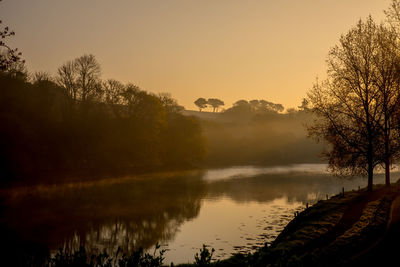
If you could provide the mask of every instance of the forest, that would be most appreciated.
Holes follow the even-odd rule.
[[[32,180],[54,174],[61,174],[57,177],[69,175],[81,175],[89,176],[140,172],[195,167],[201,162],[205,154],[205,144],[199,121],[194,116],[185,116],[180,113],[182,107],[167,94],[151,94],[132,84],[123,84],[114,80],[102,81],[99,63],[93,55],[84,55],[59,67],[56,78],[44,73],[28,75],[23,66],[23,62],[18,61],[0,73],[0,143],[0,165],[2,182],[18,179]]]
[[[28,75],[21,62],[0,73],[0,109],[1,133],[1,174],[3,182],[19,180],[43,180],[55,174],[61,179],[66,176],[80,176],[85,178],[108,175],[133,174],[158,171],[239,165],[267,165],[309,162],[319,162],[318,154],[322,147],[307,139],[304,124],[311,121],[312,117],[304,103],[298,109],[282,114],[283,106],[263,100],[240,100],[234,103],[232,107],[218,113],[189,111],[184,109],[167,93],[155,94],[149,93],[132,84],[125,84],[111,79],[102,81],[99,63],[93,55],[84,55],[59,67],[56,77],[40,72]]]

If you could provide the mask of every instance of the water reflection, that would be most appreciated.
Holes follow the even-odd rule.
[[[207,170],[204,174],[203,177],[204,180],[212,182],[222,180],[236,178],[242,178],[258,176],[263,174],[267,175],[287,174],[294,173],[323,174],[327,174],[327,164],[292,164],[294,165],[265,167],[241,166],[237,166],[229,168]]]
[[[80,189],[58,188],[53,191],[45,189],[46,193],[21,195],[4,199],[1,220],[1,230],[16,234],[8,237],[12,241],[18,241],[15,245],[19,248],[27,244],[31,246],[40,246],[44,243],[51,251],[62,246],[71,249],[76,249],[81,245],[86,246],[90,251],[107,249],[115,252],[118,246],[128,251],[139,246],[146,248],[153,246],[157,241],[172,239],[183,222],[195,218],[200,211],[201,201],[205,194],[204,182],[198,177],[192,177],[186,178],[177,176],[172,178],[148,179],[135,180],[128,182],[86,187]]]
[[[243,167],[169,175],[165,176],[116,178],[106,182],[69,185],[61,187],[26,188],[2,193],[1,217],[0,222],[1,230],[10,251],[26,248],[28,253],[47,255],[49,251],[57,249],[61,246],[73,250],[84,244],[89,251],[116,251],[119,246],[128,252],[138,247],[151,248],[157,242],[161,242],[167,250],[167,261],[182,262],[193,260],[193,255],[204,242],[217,248],[216,256],[224,258],[233,252],[249,252],[266,242],[271,242],[292,217],[294,211],[302,209],[304,205],[337,193],[345,186],[346,190],[365,186],[366,181],[359,178],[351,180],[338,180],[325,173],[323,165],[297,165],[299,166],[267,168]],[[39,252],[32,252],[32,248],[41,248]],[[377,177],[378,182],[383,177]]]

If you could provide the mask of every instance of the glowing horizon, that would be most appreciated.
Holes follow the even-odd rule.
[[[165,1],[150,0],[146,1],[133,1],[123,0],[116,2],[101,0],[73,1],[29,0],[3,0],[0,4],[2,22],[16,32],[16,36],[8,40],[9,44],[22,50],[29,71],[44,71],[54,74],[62,63],[87,53],[94,54],[102,66],[103,79],[111,78],[125,82],[132,82],[148,92],[168,92],[188,109],[197,109],[193,103],[198,97],[219,98],[225,102],[225,108],[240,99],[263,99],[282,104],[287,108],[298,106],[317,76],[325,77],[325,59],[330,48],[336,44],[341,34],[346,33],[358,20],[371,14],[376,21],[384,20],[383,10],[389,7],[390,0],[379,1],[373,0],[331,1],[311,0],[297,1],[293,0],[275,1],[206,0],[200,1],[171,0]]]

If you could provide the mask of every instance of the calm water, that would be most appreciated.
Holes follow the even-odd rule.
[[[178,263],[193,262],[195,254],[203,244],[211,245],[216,251],[214,255],[218,258],[225,258],[236,252],[248,252],[253,251],[266,242],[271,242],[292,218],[295,211],[303,210],[305,205],[338,193],[343,186],[347,190],[366,186],[366,180],[359,178],[348,180],[338,179],[325,173],[325,164],[303,164],[289,166],[264,168],[256,167],[236,167],[198,172],[191,172],[149,176],[115,178],[97,182],[41,187],[20,188],[2,193],[1,222],[1,230],[6,242],[43,254],[54,252],[59,247],[75,249],[82,245],[91,251],[116,251],[119,246],[128,251],[140,246],[151,250],[158,241],[167,250],[165,263],[173,262]],[[374,180],[378,183],[383,183],[383,177],[378,175]],[[395,173],[392,179],[398,180]]]

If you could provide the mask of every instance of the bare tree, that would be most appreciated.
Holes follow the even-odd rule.
[[[395,31],[399,34],[400,26],[400,1],[398,0],[392,0],[392,2],[388,10],[383,11],[386,15],[387,21]]]
[[[374,67],[373,78],[373,82],[377,89],[378,94],[376,100],[379,106],[381,115],[380,127],[381,131],[381,137],[383,144],[381,154],[383,163],[385,170],[385,185],[390,186],[390,171],[393,160],[398,156],[399,144],[400,138],[395,116],[400,103],[400,49],[398,36],[394,28],[390,28],[380,25],[374,38],[374,42],[377,48],[372,63]]]
[[[74,61],[68,61],[58,68],[58,72],[57,73],[58,75],[56,79],[58,84],[65,89],[66,92],[70,99],[74,102],[77,100],[77,93],[78,89],[77,80],[77,74],[75,70],[75,65]]]
[[[308,95],[313,111],[319,118],[308,128],[309,134],[319,140],[323,139],[331,145],[331,150],[323,153],[329,160],[330,169],[341,174],[357,174],[364,173],[368,175],[368,190],[372,191],[374,169],[381,161],[379,153],[380,147],[379,137],[381,112],[380,104],[377,102],[378,90],[374,83],[374,67],[373,63],[378,49],[375,40],[378,28],[370,16],[365,22],[361,21],[345,35],[341,36],[339,44],[332,48],[328,57],[328,79],[321,83],[316,83]]]
[[[86,102],[92,99],[98,95],[101,90],[100,73],[100,66],[99,64],[93,55],[84,55],[72,61],[69,61],[62,65],[58,70],[58,76],[57,80],[60,85],[65,88],[67,93],[71,97],[74,102],[78,100],[82,102]]]
[[[83,55],[75,60],[75,70],[77,74],[77,82],[79,90],[80,97],[83,102],[87,101],[95,95],[99,89],[100,73],[100,66],[99,64],[93,55]]]
[[[179,105],[176,99],[172,98],[171,94],[169,93],[167,93],[163,92],[165,93],[160,93],[157,95],[156,96],[164,107],[166,109],[167,113],[179,113],[185,109],[183,106]]]
[[[53,82],[53,78],[51,77],[50,73],[41,71],[38,71],[32,74],[31,79],[32,84],[46,82]]]
[[[103,101],[111,105],[119,105],[123,103],[122,99],[123,99],[122,95],[125,89],[125,85],[120,82],[116,80],[110,79],[109,79],[104,82],[103,83],[103,97],[104,97]]]

